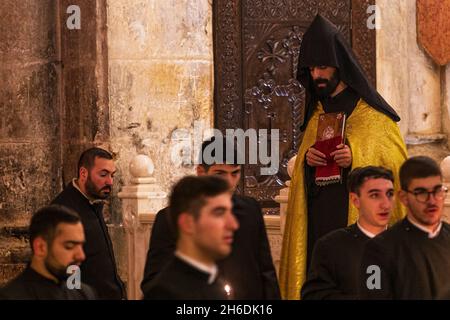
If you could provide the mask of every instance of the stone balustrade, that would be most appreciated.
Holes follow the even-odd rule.
[[[152,160],[147,155],[138,155],[132,161],[129,169],[132,176],[131,185],[124,186],[118,196],[122,201],[123,223],[126,232],[128,272],[127,285],[128,299],[139,299],[143,296],[140,288],[140,284],[142,280],[148,247],[150,233],[156,212],[165,206],[167,195],[156,182],[155,178],[152,177],[154,169]]]

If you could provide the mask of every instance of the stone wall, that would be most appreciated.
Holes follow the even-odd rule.
[[[2,0],[0,4],[0,80],[0,214],[0,283],[19,271],[29,252],[28,245],[24,239],[26,227],[32,212],[38,207],[47,203],[59,189],[61,176],[60,166],[61,158],[59,139],[61,110],[57,93],[58,71],[56,35],[56,6],[53,0]]]
[[[0,2],[0,61],[0,111],[1,115],[0,126],[0,284],[13,276],[23,267],[23,263],[28,259],[27,228],[31,215],[36,209],[49,203],[76,174],[76,164],[81,150],[92,145],[107,144],[109,137],[109,119],[107,86],[106,5],[105,0],[26,0],[22,1],[7,0]],[[69,30],[66,25],[68,5],[79,5],[81,12],[81,30]]]
[[[438,67],[419,45],[417,41],[416,14],[416,1],[404,0],[393,1],[387,0],[377,0],[381,21],[381,27],[377,32],[377,89],[396,110],[402,119],[399,124],[408,146],[409,155],[428,155],[439,161],[450,154],[447,143],[447,134],[449,130],[448,96],[450,85],[446,78],[445,68]]]
[[[212,3],[204,0],[177,1],[145,0],[107,0],[108,37],[109,100],[110,116],[111,150],[116,154],[118,171],[115,186],[115,195],[124,184],[130,183],[129,164],[136,154],[144,154],[150,156],[155,166],[154,178],[164,191],[169,191],[171,184],[184,175],[194,173],[192,165],[174,165],[170,160],[170,153],[172,133],[177,129],[192,129],[194,120],[202,120],[212,125],[213,60],[212,53]],[[125,245],[118,249],[119,266],[121,270],[126,270],[126,258]],[[113,214],[117,219],[122,215],[119,197],[114,197],[112,205]],[[120,243],[119,237],[123,237],[123,230],[117,229],[116,243]]]
[[[63,180],[64,185],[71,181],[77,174],[77,164],[80,153],[85,149],[95,145],[104,147],[108,150],[109,136],[108,79],[106,29],[106,0],[59,0],[59,28],[58,28],[60,43],[62,69],[61,92],[61,102],[63,106],[63,112],[60,119],[62,128],[61,139],[63,163]],[[66,24],[69,15],[66,9],[71,5],[79,5],[81,21],[80,29],[69,29]]]

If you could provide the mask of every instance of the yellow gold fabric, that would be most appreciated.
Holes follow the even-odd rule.
[[[306,272],[307,230],[307,216],[306,207],[307,197],[305,192],[304,171],[305,153],[315,142],[319,114],[324,112],[320,102],[306,128],[302,143],[299,149],[291,182],[280,265],[280,286],[283,299],[300,299],[300,290],[305,280]],[[392,119],[372,108],[361,99],[348,119],[346,125],[346,139],[352,153],[352,168],[370,165],[383,166],[392,170],[395,178],[394,190],[399,190],[400,186],[398,176],[399,168],[407,157],[406,147],[397,125]],[[397,199],[390,223],[392,224],[404,217],[405,210]],[[349,226],[357,221],[358,210],[350,203],[348,221]]]

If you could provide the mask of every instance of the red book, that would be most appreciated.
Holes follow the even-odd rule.
[[[338,145],[344,143],[344,134],[346,115],[342,112],[335,113],[324,113],[319,115],[318,129],[317,131],[316,142],[313,147],[326,155],[327,166],[317,166],[315,174],[315,183],[318,185],[326,185],[342,181],[342,171],[341,169],[329,154],[336,150]]]

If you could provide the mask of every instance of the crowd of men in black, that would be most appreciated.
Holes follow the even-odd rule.
[[[446,191],[439,166],[429,157],[411,157],[400,168],[401,190],[394,190],[392,172],[386,168],[372,166],[354,169],[347,178],[351,202],[359,209],[359,218],[356,224],[329,233],[316,243],[306,281],[301,290],[302,299],[439,299],[450,298],[450,226],[441,220]],[[242,172],[239,164],[215,163],[211,165],[199,164],[196,175],[183,178],[173,187],[168,206],[158,213],[154,224],[141,288],[145,299],[247,299],[272,300],[281,298],[261,209],[254,199],[234,194]],[[111,192],[116,170],[111,153],[99,148],[92,148],[84,151],[79,160],[78,175],[53,201],[51,205],[40,209],[33,215],[29,229],[32,257],[24,272],[0,290],[0,298],[7,299],[126,299],[125,287],[118,275],[112,244],[102,214],[103,203]],[[407,217],[388,229],[389,218],[396,195],[407,208]],[[76,287],[68,285],[68,266],[79,266],[81,285]],[[213,138],[202,143],[202,151],[213,142]]]

